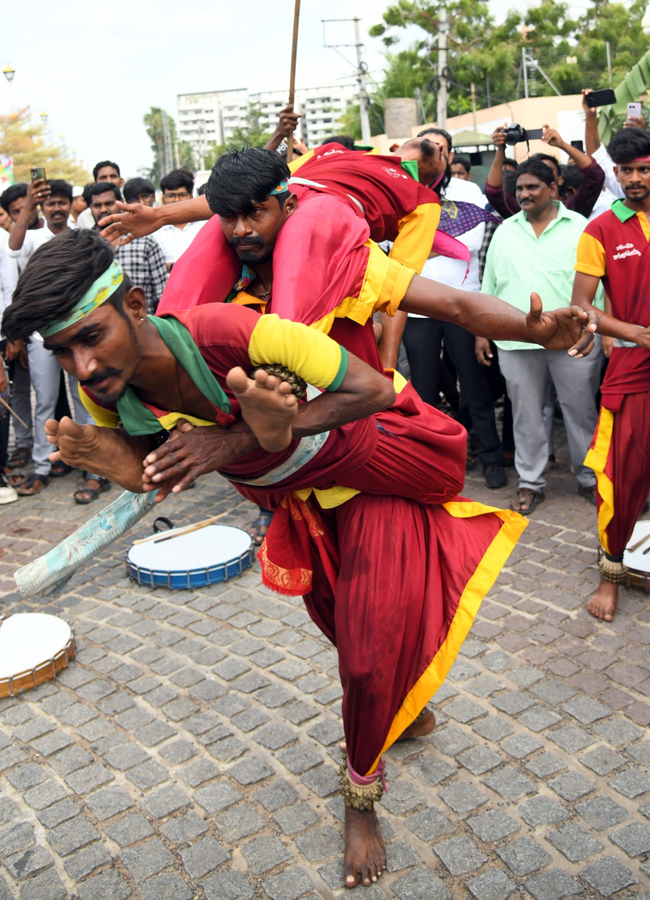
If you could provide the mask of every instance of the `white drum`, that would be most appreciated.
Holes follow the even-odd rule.
[[[74,658],[74,638],[68,624],[59,617],[40,613],[17,613],[0,619],[0,697],[11,696],[52,679]]]
[[[624,563],[628,570],[625,579],[625,583],[630,586],[640,587],[647,591],[650,590],[650,520],[640,520],[636,524],[624,555]],[[629,550],[636,545],[635,550]]]
[[[144,585],[181,589],[189,589],[229,580],[251,566],[253,559],[253,544],[250,536],[244,530],[231,526],[213,524],[187,533],[187,526],[160,532],[150,539],[133,545],[127,553],[127,569],[131,578]]]

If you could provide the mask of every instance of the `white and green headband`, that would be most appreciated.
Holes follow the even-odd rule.
[[[49,337],[76,323],[91,313],[106,301],[118,288],[122,284],[124,276],[122,268],[115,259],[110,266],[97,278],[71,310],[63,317],[40,329],[40,333],[43,338]]]

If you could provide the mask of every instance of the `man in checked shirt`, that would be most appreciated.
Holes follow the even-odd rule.
[[[114,244],[117,259],[125,272],[133,283],[141,287],[145,292],[149,313],[154,315],[167,281],[168,275],[164,255],[158,242],[151,237],[145,236],[125,245]],[[99,231],[101,220],[107,216],[119,212],[117,201],[122,199],[119,187],[109,182],[98,182],[89,189],[89,204],[95,223],[95,228]]]

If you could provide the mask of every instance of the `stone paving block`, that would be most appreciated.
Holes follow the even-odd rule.
[[[222,810],[226,809],[241,799],[241,793],[224,781],[202,788],[194,793],[194,799],[211,815]]]
[[[204,784],[217,778],[221,773],[221,769],[210,760],[202,758],[182,768],[179,773],[182,779],[192,788],[197,788]]]
[[[534,827],[541,825],[549,825],[558,823],[567,818],[568,814],[565,808],[559,803],[543,795],[540,795],[523,802],[518,808],[518,811],[526,823]]]
[[[437,785],[457,772],[457,768],[449,764],[443,759],[436,755],[427,753],[422,756],[414,763],[407,766],[407,770],[416,780],[433,786]]]
[[[458,761],[474,775],[479,776],[497,767],[502,761],[501,757],[496,753],[484,745],[480,745],[463,752],[457,756]]]
[[[233,778],[240,784],[245,786],[256,783],[274,774],[273,768],[263,760],[255,757],[250,756],[228,769],[228,775]]]
[[[285,845],[274,835],[257,838],[249,842],[242,847],[242,852],[248,864],[250,870],[255,874],[259,875],[290,859],[291,854]]]
[[[47,776],[42,766],[32,763],[27,763],[19,766],[5,776],[15,789],[20,792],[39,784],[45,780]]]
[[[483,865],[487,858],[469,837],[461,836],[436,844],[433,849],[452,875],[463,875],[475,871]]]
[[[504,799],[512,802],[529,793],[535,793],[537,789],[532,781],[521,774],[511,766],[507,766],[482,779],[482,782],[495,791]]]
[[[577,811],[590,827],[598,831],[608,830],[629,818],[629,812],[622,806],[609,797],[597,797],[584,801],[576,806]]]
[[[604,847],[601,843],[585,832],[574,823],[570,823],[548,834],[546,839],[555,846],[571,863],[577,863],[601,851]]]
[[[93,762],[92,756],[80,747],[74,746],[57,753],[50,760],[50,764],[55,770],[59,774],[64,777],[79,769],[81,769]],[[43,740],[46,740],[51,736],[49,735]]]
[[[497,809],[492,809],[468,820],[468,824],[476,836],[485,842],[495,842],[516,832],[520,827],[519,823],[502,811]]]
[[[301,869],[293,868],[284,871],[280,874],[267,879],[262,882],[265,891],[271,900],[297,900],[305,895],[308,891],[313,890],[313,885],[307,874]]]
[[[27,850],[21,851],[8,857],[3,859],[3,864],[11,876],[15,879],[21,879],[33,876],[37,873],[52,866],[54,862],[51,856],[43,847],[36,846]]]
[[[573,754],[589,746],[594,743],[594,739],[588,734],[577,726],[566,726],[549,733],[550,739],[568,753]]]
[[[610,840],[618,846],[622,848],[629,857],[634,858],[643,854],[650,852],[650,827],[639,822],[634,822],[613,833],[609,834]]]
[[[165,873],[150,878],[140,886],[139,900],[193,900],[195,894],[192,888],[175,873]]]
[[[400,815],[425,803],[425,797],[418,791],[414,785],[404,779],[391,782],[389,791],[385,792],[382,798],[382,806],[394,815]]]
[[[225,872],[208,878],[202,885],[207,900],[251,900],[255,892],[254,889],[243,874],[239,872]]]
[[[272,812],[288,806],[294,802],[298,797],[296,790],[285,779],[277,779],[268,786],[255,792],[253,796],[267,811]]]
[[[562,709],[570,714],[584,725],[588,725],[598,720],[609,716],[612,712],[611,708],[600,702],[592,698],[584,697],[578,697],[562,705]]]
[[[556,869],[529,878],[525,883],[526,888],[535,900],[561,900],[566,897],[582,893],[583,889],[579,882],[566,873]]]
[[[148,747],[152,747],[175,734],[176,730],[166,722],[154,721],[140,729],[135,734],[136,739]]]
[[[66,897],[67,891],[56,872],[52,868],[38,874],[24,883],[21,887],[21,900],[61,900]]]
[[[277,722],[273,722],[254,736],[254,740],[263,746],[271,750],[277,750],[296,740],[299,736],[293,730],[282,724]]]
[[[435,808],[430,808],[405,818],[405,826],[418,837],[425,842],[429,842],[436,838],[453,832],[455,827],[453,823],[445,816]]]
[[[42,825],[46,828],[53,828],[63,822],[75,816],[79,813],[79,807],[71,800],[66,798],[50,806],[44,810],[37,812],[37,816]]]
[[[323,761],[321,756],[315,751],[310,748],[303,745],[298,745],[287,749],[278,753],[276,758],[291,772],[299,775],[319,764]]]
[[[448,756],[455,757],[464,750],[476,745],[476,741],[455,725],[448,725],[439,731],[435,729],[430,740],[438,750]]]
[[[325,718],[308,729],[308,734],[324,746],[328,747],[341,741],[344,736],[342,722],[336,719]]]
[[[106,833],[121,847],[127,847],[143,839],[151,836],[153,832],[151,825],[145,817],[138,813],[134,813],[126,816],[115,823],[106,827]]]
[[[274,813],[273,817],[283,830],[285,834],[291,835],[299,833],[304,831],[319,821],[319,817],[309,804],[302,801],[291,806],[280,809]]]
[[[539,778],[543,778],[561,771],[566,768],[566,764],[557,756],[551,752],[545,752],[526,762],[525,767]]]
[[[558,723],[562,719],[557,713],[540,706],[535,706],[530,708],[517,717],[519,724],[523,725],[533,732],[538,733]]]
[[[577,692],[575,689],[555,678],[546,678],[538,682],[530,688],[530,693],[552,706],[558,706],[573,697]]]
[[[309,862],[314,862],[334,856],[342,855],[344,845],[343,840],[339,833],[329,826],[323,827],[296,837],[295,842],[297,846]]]
[[[125,900],[131,895],[131,891],[123,877],[116,869],[110,869],[105,872],[83,881],[78,887],[78,891],[80,900]]]
[[[229,762],[243,755],[247,750],[246,744],[234,737],[226,737],[208,745],[208,750],[212,756],[223,762]]]
[[[265,824],[262,818],[251,807],[239,805],[216,817],[216,823],[222,831],[227,841],[233,842],[256,833],[263,829]]]
[[[607,775],[619,768],[626,763],[625,757],[605,746],[601,746],[589,751],[579,758],[582,764],[597,774],[603,776]]]
[[[79,769],[64,778],[69,787],[78,794],[83,795],[113,780],[115,776],[103,766],[98,763],[91,763],[91,765]]]
[[[97,843],[72,854],[64,860],[64,866],[69,877],[78,880],[85,878],[100,867],[111,861],[111,858],[105,847],[101,844]]]
[[[208,827],[204,821],[195,812],[191,811],[167,821],[161,828],[161,832],[173,843],[178,844],[193,842],[196,838],[205,833]]]
[[[531,735],[523,733],[519,733],[509,737],[501,742],[501,747],[511,756],[519,760],[524,758],[539,749],[543,746],[542,742]]]
[[[604,721],[600,721],[593,726],[593,731],[602,738],[615,746],[627,746],[642,736],[644,732],[633,724],[620,716],[615,718],[613,717]]]
[[[498,741],[515,731],[515,726],[510,722],[500,717],[491,715],[490,717],[476,721],[472,727],[475,732],[487,740]]]
[[[108,765],[121,771],[124,771],[146,760],[150,759],[149,754],[141,747],[133,743],[129,743],[118,746],[106,753],[104,759]]]
[[[565,800],[571,802],[582,798],[595,789],[595,785],[578,773],[573,771],[568,771],[549,781],[549,787]]]
[[[339,775],[338,770],[328,765],[324,765],[313,769],[304,774],[300,779],[302,783],[318,796],[324,798],[329,796],[340,789]]]
[[[156,819],[160,819],[170,815],[190,804],[189,798],[178,788],[174,785],[167,785],[143,798],[142,805],[143,810]]]
[[[32,747],[38,751],[43,756],[48,757],[67,747],[70,747],[73,743],[72,739],[66,734],[60,731],[56,731],[45,735],[37,740],[32,741]]]
[[[128,770],[125,774],[128,779],[141,790],[145,791],[162,783],[167,780],[167,773],[165,769],[153,760],[149,760]]]
[[[457,699],[453,700],[445,706],[445,714],[460,722],[465,724],[470,722],[486,713],[486,709],[468,698],[460,697]]]
[[[515,875],[526,876],[531,874],[548,865],[552,860],[551,856],[543,849],[529,836],[524,836],[496,850],[498,855]]]
[[[47,840],[56,852],[61,856],[67,856],[72,852],[78,850],[100,838],[100,834],[89,821],[82,816],[77,816],[48,831]]]
[[[477,900],[506,900],[516,888],[515,884],[501,871],[488,871],[481,875],[466,882],[466,886]]]
[[[469,783],[461,781],[455,781],[441,789],[439,793],[440,798],[458,815],[462,816],[476,809],[488,801],[488,797],[481,791]]]
[[[213,837],[207,837],[180,852],[186,872],[193,879],[203,878],[224,862],[229,859],[229,854]]]
[[[196,748],[186,740],[181,739],[165,746],[158,751],[160,756],[172,765],[177,765],[191,758],[196,755]]]
[[[0,825],[3,825],[18,817],[19,813],[19,810],[15,803],[8,798],[0,796]]]
[[[57,783],[52,780],[48,780],[40,784],[23,793],[23,798],[33,809],[40,810],[44,809],[67,796],[66,791]]]
[[[153,838],[135,848],[124,850],[121,855],[121,859],[131,875],[138,883],[150,877],[157,874],[174,863],[174,858],[161,841],[157,838]]]
[[[629,799],[633,799],[650,790],[650,777],[637,769],[628,769],[616,776],[608,782],[616,791]]]
[[[504,682],[492,675],[481,674],[474,678],[465,684],[464,688],[475,696],[485,699],[489,697],[496,692],[505,689],[506,686]],[[439,690],[436,695],[436,701],[440,703]]]
[[[403,876],[392,883],[391,889],[400,900],[450,900],[451,896],[443,881],[433,872],[427,868],[419,868]]]
[[[580,877],[603,896],[608,897],[625,888],[638,883],[638,879],[634,875],[626,866],[615,857],[605,857],[588,864],[580,873]]]

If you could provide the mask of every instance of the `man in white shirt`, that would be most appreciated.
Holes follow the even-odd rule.
[[[196,235],[204,225],[206,221],[198,221],[176,225],[170,224],[162,226],[153,236],[159,243],[163,252],[168,271],[190,245]],[[165,205],[191,199],[193,195],[194,181],[190,173],[183,169],[177,169],[169,173],[161,180],[162,200]]]
[[[124,180],[121,176],[120,168],[117,163],[109,160],[104,160],[97,163],[93,169],[93,177],[95,183],[106,181],[116,185],[121,190],[124,185]],[[93,229],[95,226],[95,221],[89,208],[83,210],[79,215],[76,223],[78,228],[83,229]],[[86,195],[83,196],[89,206]]]
[[[0,320],[6,307],[10,304],[17,279],[17,271],[15,261],[11,258],[8,248],[9,232],[0,229]],[[15,490],[6,480],[5,471],[8,460],[7,456],[9,435],[9,414],[3,407],[0,411],[0,506],[16,501],[18,496]],[[4,394],[6,398],[8,382],[8,373],[4,363],[4,357],[6,349],[6,341],[0,339],[0,395]]]

